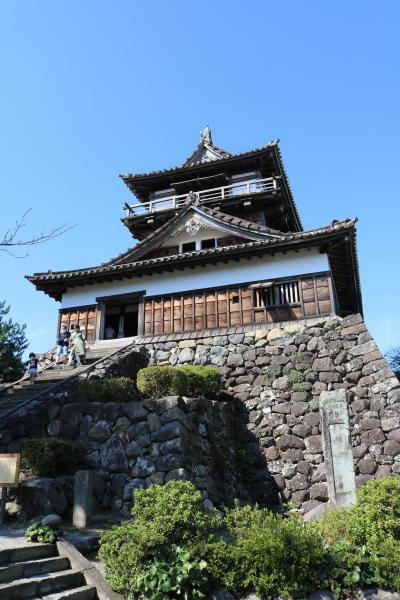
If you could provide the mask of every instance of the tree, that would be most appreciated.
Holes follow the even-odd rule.
[[[400,347],[394,347],[389,349],[385,356],[386,359],[389,364],[390,367],[394,372],[399,379],[400,379]]]
[[[0,301],[0,378],[5,382],[11,382],[16,380],[22,376],[24,369],[22,358],[23,353],[29,345],[25,334],[26,324],[22,325],[13,322],[11,318],[5,318],[8,314],[10,310],[5,301]]]
[[[63,225],[55,228],[45,233],[36,234],[24,239],[20,239],[19,234],[26,224],[26,218],[32,208],[28,208],[20,219],[16,221],[14,225],[7,230],[0,239],[0,251],[5,252],[14,256],[15,256],[10,250],[16,247],[23,247],[37,245],[46,242],[63,234],[74,226]]]

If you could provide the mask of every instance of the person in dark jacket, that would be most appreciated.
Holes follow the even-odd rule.
[[[57,347],[56,354],[57,352],[56,364],[62,363],[67,364],[70,334],[65,324],[61,326],[61,329],[57,338]]]

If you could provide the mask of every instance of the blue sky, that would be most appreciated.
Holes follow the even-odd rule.
[[[23,279],[26,273],[90,266],[106,260],[133,245],[129,233],[120,222],[123,204],[133,198],[118,177],[118,173],[146,171],[180,164],[197,143],[200,129],[210,123],[215,143],[233,152],[248,150],[279,136],[288,175],[306,229],[326,224],[334,218],[359,217],[358,244],[366,323],[383,350],[400,343],[398,252],[399,236],[399,111],[400,101],[399,36],[400,2],[388,0],[380,3],[363,0],[327,2],[320,0],[203,1],[196,3],[175,0],[146,2],[86,0],[65,2],[4,0],[0,5],[0,201],[1,205],[0,232],[6,230],[27,208],[33,207],[24,234],[37,233],[68,222],[77,227],[47,244],[29,249],[27,258],[14,258],[0,252],[0,294],[12,307],[12,318],[26,324],[32,350],[44,351],[53,345],[58,305]]]

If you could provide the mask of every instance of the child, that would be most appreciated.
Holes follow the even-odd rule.
[[[35,353],[32,352],[29,354],[28,369],[29,374],[30,378],[30,382],[32,386],[35,382],[36,377],[37,379],[38,370],[38,366],[39,360],[36,358]]]

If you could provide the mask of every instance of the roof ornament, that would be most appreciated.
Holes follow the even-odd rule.
[[[185,200],[185,204],[188,205],[196,205],[196,206],[200,204],[198,194],[191,190],[187,195]]]
[[[200,140],[203,144],[212,145],[212,143],[211,128],[210,130],[208,123],[207,125],[203,131],[200,134],[201,137]]]
[[[195,219],[191,218],[185,225],[185,230],[187,234],[193,237],[195,236],[201,227],[201,224],[197,221]]]

